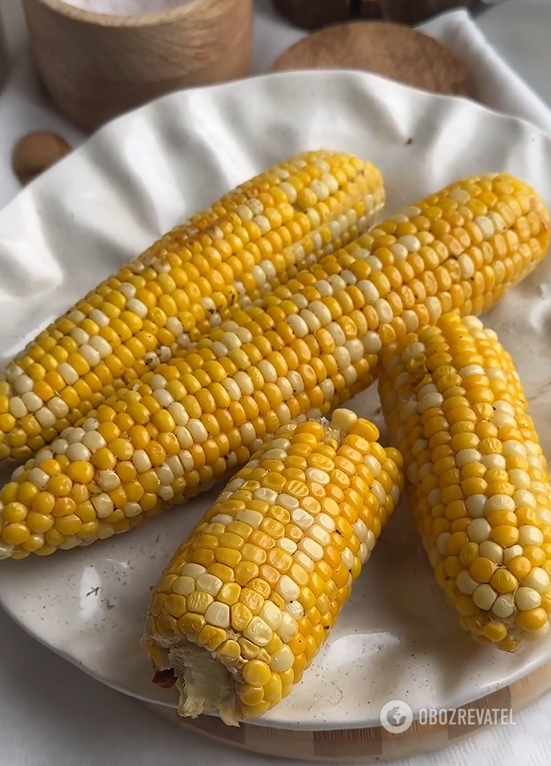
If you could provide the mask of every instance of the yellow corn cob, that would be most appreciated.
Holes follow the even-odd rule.
[[[379,446],[376,426],[347,410],[336,410],[331,421],[284,425],[230,482],[169,563],[151,597],[143,640],[156,670],[155,680],[165,687],[176,682],[180,693],[180,715],[193,718],[203,713],[219,713],[225,722],[234,726],[239,718],[258,718],[289,694],[317,655],[351,593],[352,586],[398,502],[402,487],[401,458],[396,451]]]
[[[381,400],[393,442],[403,456],[412,511],[437,582],[460,617],[461,626],[480,643],[490,643],[505,651],[516,650],[526,640],[538,639],[549,634],[551,606],[551,488],[545,460],[512,359],[499,342],[494,330],[484,329],[479,319],[447,314],[433,327],[405,337],[393,348],[383,350],[380,384]]]
[[[42,333],[11,362],[0,378],[0,459],[25,458],[55,439],[62,429],[102,402],[119,385],[130,384],[149,368],[221,321],[239,298],[244,303],[258,298],[263,290],[287,280],[294,272],[294,267],[340,247],[362,232],[373,222],[385,199],[382,178],[377,168],[349,154],[323,152],[309,152],[278,165],[224,197],[217,205],[178,228],[103,283]]]
[[[418,326],[438,318],[434,303],[427,309],[426,296],[414,285],[403,285],[400,268],[388,267],[384,280],[370,256],[357,250],[357,258],[345,251],[325,258],[264,298],[265,308],[253,306],[233,311],[233,319],[200,340],[196,348],[179,352],[178,356],[143,376],[141,384],[132,389],[122,389],[85,418],[13,474],[13,479],[0,493],[0,558],[23,558],[32,552],[45,556],[57,550],[87,544],[127,530],[156,515],[171,503],[179,503],[205,490],[231,470],[241,468],[264,441],[289,422],[321,417],[373,383],[380,348],[405,335],[415,316]],[[499,260],[499,236],[483,252],[498,276],[485,289],[486,307],[541,257],[547,234],[547,219],[543,207],[536,219],[530,211],[540,205],[535,194],[517,181],[493,177],[452,187],[452,192],[476,186],[481,196],[516,183],[516,196],[507,199],[509,208],[519,213],[507,237],[518,244],[515,253]],[[457,277],[458,291],[443,291],[441,301],[453,292],[459,312],[472,305],[470,282]],[[413,261],[447,246],[434,237],[431,247],[411,244]],[[475,223],[467,225],[473,238],[482,236]],[[442,192],[442,210],[450,197],[450,190]],[[532,236],[525,215],[531,218]],[[388,234],[379,236],[390,245]]]

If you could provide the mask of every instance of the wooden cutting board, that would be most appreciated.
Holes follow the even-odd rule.
[[[452,745],[475,734],[487,725],[483,721],[494,715],[493,710],[507,711],[507,720],[514,723],[523,709],[551,690],[551,662],[510,685],[458,709],[478,712],[455,717],[453,724],[420,725],[417,721],[405,732],[398,734],[388,732],[381,726],[358,729],[307,731],[276,729],[260,725],[244,724],[238,727],[228,727],[217,718],[206,716],[193,720],[180,718],[173,709],[157,705],[147,705],[151,710],[183,728],[183,736],[189,731],[194,731],[229,746],[264,755],[314,762],[326,762],[336,764],[369,764],[380,761],[411,757],[416,754],[432,752]],[[458,725],[461,720],[472,722]]]

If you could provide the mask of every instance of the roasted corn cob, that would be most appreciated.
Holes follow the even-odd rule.
[[[465,236],[414,235],[403,230],[402,242],[384,233],[376,235],[380,246],[374,254],[357,249],[356,257],[345,251],[327,257],[264,299],[265,308],[253,306],[234,311],[232,320],[215,329],[193,348],[147,374],[136,390],[123,389],[74,427],[66,428],[54,443],[16,471],[12,480],[0,493],[0,557],[20,559],[33,552],[44,555],[123,532],[160,512],[167,505],[185,500],[224,478],[226,471],[241,468],[262,442],[291,421],[319,418],[373,383],[380,349],[406,334],[407,330],[434,322],[451,301],[456,311],[472,310],[474,279],[462,279],[456,262],[466,253],[472,259],[483,253],[490,270],[484,281],[483,306],[487,307],[542,257],[549,230],[546,213],[534,192],[508,176],[493,176],[457,184],[431,200],[429,211],[436,226],[436,208],[455,216],[455,208],[448,203],[467,188],[473,196],[463,209],[473,217],[482,196],[500,207],[500,219],[515,218],[507,233],[484,240],[488,232],[485,221],[464,223]],[[429,303],[420,278],[405,284],[401,273],[439,253],[456,280],[449,290],[444,290]],[[376,268],[384,254],[382,241],[394,262],[384,272]],[[479,242],[451,257],[452,242]],[[411,253],[404,261],[399,258],[408,236]],[[426,220],[415,211],[411,216],[420,230]],[[434,277],[433,292],[443,277]],[[507,202],[497,201],[499,193]]]
[[[381,400],[394,445],[403,455],[411,508],[437,582],[459,615],[461,624],[479,643],[489,643],[509,652],[519,648],[525,640],[539,639],[550,631],[551,593],[551,488],[545,460],[530,416],[522,386],[510,355],[503,349],[494,331],[484,328],[477,318],[447,314],[435,326],[405,337],[393,348],[383,350],[380,383]]]
[[[190,717],[217,712],[231,726],[240,718],[258,718],[289,694],[313,661],[351,593],[352,586],[398,502],[402,490],[401,458],[395,450],[379,446],[376,426],[347,410],[336,410],[331,421],[283,425],[227,485],[207,514],[177,551],[152,594],[143,639],[157,672],[156,680],[166,686],[176,682],[181,695],[179,714]]]
[[[113,384],[130,384],[153,365],[221,321],[235,302],[258,298],[262,291],[292,276],[293,267],[342,246],[367,229],[385,201],[382,177],[374,166],[346,153],[310,152],[285,162],[238,188],[209,210],[176,229],[105,282],[43,332],[17,356],[0,377],[0,459],[25,458],[53,440],[68,425],[99,404],[113,392]]]

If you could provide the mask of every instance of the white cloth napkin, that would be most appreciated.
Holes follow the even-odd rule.
[[[2,648],[0,652],[0,766],[150,766],[205,766],[217,761],[228,766],[270,766],[274,760],[234,751],[185,732],[159,719],[135,701],[106,688],[56,656],[24,634],[4,614],[0,613]],[[470,68],[476,79],[478,98],[493,109],[504,111],[531,121],[551,134],[551,115],[542,98],[551,103],[551,87],[547,73],[551,59],[545,31],[551,23],[551,3],[547,0],[511,0],[483,15],[477,26],[464,11],[451,12],[423,26],[426,32],[444,41]],[[9,157],[14,141],[29,130],[46,129],[60,132],[75,146],[85,137],[53,111],[37,84],[25,44],[24,26],[19,0],[0,0],[10,39],[12,74],[7,88],[0,96],[0,206],[10,201],[19,188],[9,169]],[[468,761],[478,766],[523,766],[540,766],[551,763],[551,694],[516,717],[517,725],[487,730],[448,750],[399,762],[393,766],[466,766]],[[255,25],[255,73],[266,71],[277,56],[305,34],[276,17],[267,0],[259,0]],[[534,88],[533,92],[503,59],[508,59]],[[481,31],[495,44],[492,50]],[[534,50],[533,40],[540,41],[540,50]]]

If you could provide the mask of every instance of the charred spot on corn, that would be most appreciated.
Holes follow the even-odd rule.
[[[153,683],[161,687],[161,688],[168,689],[172,688],[176,685],[177,679],[173,669],[166,669],[168,670],[156,671],[153,678]]]
[[[405,337],[396,346],[383,351],[379,386],[384,415],[395,445],[403,454],[410,505],[437,583],[459,616],[461,626],[480,644],[491,644],[504,651],[516,651],[526,642],[545,638],[550,630],[551,598],[551,489],[547,465],[528,408],[522,385],[513,361],[493,330],[484,328],[479,319],[448,314],[439,319],[435,326]]]
[[[392,448],[384,449],[378,442],[379,433],[374,425],[349,411],[336,409],[330,420],[282,426],[229,482],[205,516],[178,549],[151,596],[142,642],[162,678],[173,672],[180,695],[179,714],[192,717],[216,711],[229,726],[241,719],[258,718],[288,695],[312,663],[331,630],[377,540],[400,499],[403,484],[400,455]],[[274,460],[281,464],[278,472],[269,471]]]

